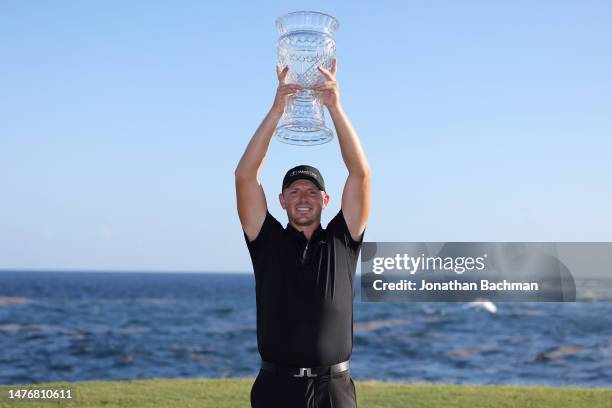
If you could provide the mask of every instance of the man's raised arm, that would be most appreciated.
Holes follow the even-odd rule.
[[[343,192],[341,208],[351,235],[354,240],[359,240],[365,228],[369,214],[370,206],[370,167],[358,137],[349,120],[342,108],[339,99],[339,89],[335,76],[337,69],[337,63],[334,58],[331,72],[321,67],[319,69],[326,79],[324,84],[314,87],[321,94],[322,102],[328,109],[337,133],[342,156],[349,173]]]
[[[251,139],[235,171],[235,179],[238,213],[242,227],[250,242],[256,238],[264,222],[267,210],[266,198],[258,177],[273,133],[284,110],[286,97],[295,93],[301,86],[294,84],[285,84],[285,80],[288,70],[288,66],[282,70],[277,66],[276,68],[279,84],[273,105]]]

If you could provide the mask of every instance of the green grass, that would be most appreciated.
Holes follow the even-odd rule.
[[[483,408],[532,407],[612,407],[612,388],[565,388],[530,386],[526,387],[512,386],[490,386],[427,384],[405,384],[368,381],[368,382],[355,381],[359,408],[397,408],[402,407],[419,408],[442,407],[448,408],[473,407]],[[9,402],[6,397],[8,388],[20,388],[16,386],[0,386],[0,407],[52,407],[56,406],[77,407],[199,407],[231,408],[238,407],[250,407],[249,394],[254,378],[242,378],[240,379],[164,379],[117,381],[97,381],[73,383],[60,382],[36,384],[34,388],[44,388],[71,387],[76,393],[76,400],[69,402],[29,402],[25,401]]]

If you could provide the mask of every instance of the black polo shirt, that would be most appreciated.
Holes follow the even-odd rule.
[[[358,242],[352,239],[341,210],[329,223],[325,230],[319,226],[308,241],[303,233],[288,225],[285,229],[268,211],[260,233],[251,243],[245,235],[254,270],[256,285],[257,329],[258,349],[263,360],[288,366],[309,367],[335,364],[349,359],[352,350],[353,320],[353,305],[356,265],[363,237]]]

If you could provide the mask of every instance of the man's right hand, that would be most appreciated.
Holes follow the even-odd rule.
[[[284,111],[288,97],[291,97],[304,88],[300,84],[287,84],[286,79],[289,68],[288,66],[281,70],[280,66],[276,65],[276,71],[279,83],[272,108],[272,110],[280,114],[282,114]]]

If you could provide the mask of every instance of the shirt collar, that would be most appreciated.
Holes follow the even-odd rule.
[[[286,229],[288,231],[295,237],[302,240],[307,241],[305,234],[301,231],[300,231],[295,228],[289,223],[288,222]],[[323,230],[321,226],[321,222],[313,232],[311,239],[321,232]]]

